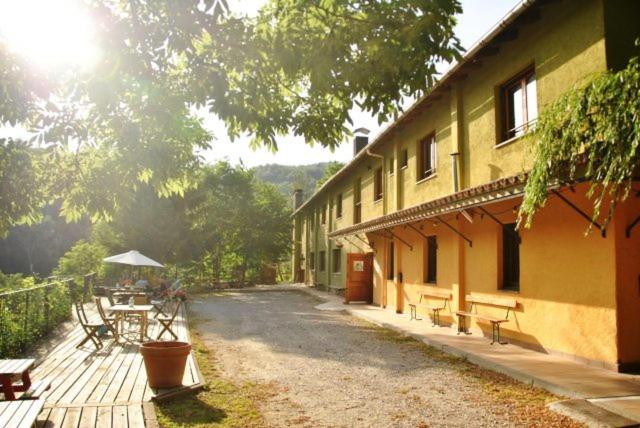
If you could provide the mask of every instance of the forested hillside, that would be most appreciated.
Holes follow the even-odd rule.
[[[297,188],[303,189],[305,199],[312,195],[315,190],[317,181],[322,177],[329,163],[325,162],[315,164],[294,166],[273,164],[258,166],[254,168],[255,174],[258,179],[274,184],[284,196],[291,197],[293,191]]]

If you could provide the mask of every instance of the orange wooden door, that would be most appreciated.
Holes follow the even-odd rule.
[[[373,253],[347,253],[347,272],[345,296],[345,304],[354,301],[365,301],[371,304],[373,295]]]

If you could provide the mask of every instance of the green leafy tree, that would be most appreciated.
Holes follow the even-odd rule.
[[[0,195],[0,237],[4,237],[11,227],[20,224],[32,224],[40,219],[39,207],[46,201],[46,197],[39,182],[39,166],[36,152],[30,149],[26,143],[10,139],[0,139],[0,186],[1,190]]]
[[[54,271],[55,276],[74,277],[78,284],[82,284],[82,279],[86,274],[94,272],[101,276],[104,272],[104,264],[103,260],[107,255],[106,249],[98,244],[80,240],[58,261],[58,266]]]
[[[333,147],[348,134],[349,112],[355,104],[383,119],[395,113],[403,96],[417,95],[428,89],[434,80],[436,62],[457,59],[461,48],[453,33],[454,15],[462,10],[457,0],[388,2],[343,0],[322,1],[270,0],[255,18],[222,14],[219,1],[190,2],[133,0],[119,2],[92,0],[84,3],[95,21],[102,58],[91,72],[69,69],[60,74],[41,76],[20,58],[12,54],[0,36],[0,122],[21,123],[36,133],[33,142],[47,147],[44,169],[32,169],[47,195],[16,202],[17,197],[8,193],[0,210],[0,229],[33,216],[46,200],[61,198],[63,215],[73,221],[88,213],[94,221],[107,220],[123,206],[118,189],[150,184],[159,196],[182,195],[197,184],[192,173],[201,161],[193,152],[207,147],[212,137],[204,128],[193,107],[201,107],[224,120],[232,138],[246,132],[254,136],[254,143],[277,149],[277,136],[295,133],[309,142]]]
[[[333,161],[328,163],[323,175],[316,183],[316,189],[318,189],[328,180],[340,170],[344,167],[344,163],[336,161]]]
[[[600,217],[603,201],[611,200],[603,222],[604,228],[609,223],[619,202],[625,200],[632,190],[633,179],[637,179],[640,165],[640,63],[636,57],[622,71],[605,73],[595,78],[584,87],[571,90],[543,111],[539,117],[533,137],[536,141],[534,164],[527,181],[524,200],[520,210],[520,220],[530,227],[534,213],[545,204],[550,186],[557,183],[573,183],[582,179],[590,182],[588,196],[593,198],[593,219]]]

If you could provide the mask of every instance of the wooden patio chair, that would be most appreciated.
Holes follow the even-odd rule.
[[[82,327],[85,332],[86,336],[75,348],[79,348],[87,342],[88,342],[90,339],[97,349],[102,349],[103,344],[99,336],[100,331],[103,327],[103,324],[90,323],[85,313],[83,305],[81,301],[76,301],[75,304],[76,312],[80,323]]]
[[[111,290],[109,290],[105,288],[105,294],[109,302],[110,306],[114,306],[116,304],[112,293]]]
[[[111,332],[114,337],[118,337],[117,328],[117,320],[115,316],[107,316],[102,305],[101,297],[95,297],[95,301],[98,312],[102,321],[109,332]]]
[[[176,340],[178,340],[178,336],[171,328],[174,321],[180,309],[182,303],[180,300],[176,305],[171,317],[157,317],[158,322],[163,326],[160,332],[157,337],[157,340],[160,340],[161,336],[165,331],[169,333]]]

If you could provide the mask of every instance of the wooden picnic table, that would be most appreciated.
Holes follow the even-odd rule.
[[[116,318],[116,324],[117,337],[114,339],[117,341],[124,331],[124,319],[127,314],[140,314],[140,342],[143,342],[148,328],[148,312],[154,309],[154,305],[137,305],[119,304],[107,308],[107,310],[113,312]]]
[[[43,409],[45,402],[39,399],[37,400],[30,400],[10,401],[0,402],[0,427],[27,428],[34,426],[38,415]]]
[[[27,391],[31,385],[31,380],[29,374],[29,369],[34,365],[35,361],[34,359],[2,359],[0,362],[0,381],[2,384],[3,392],[6,400],[16,400],[15,393]],[[21,376],[22,384],[13,384],[13,379],[18,376]]]

